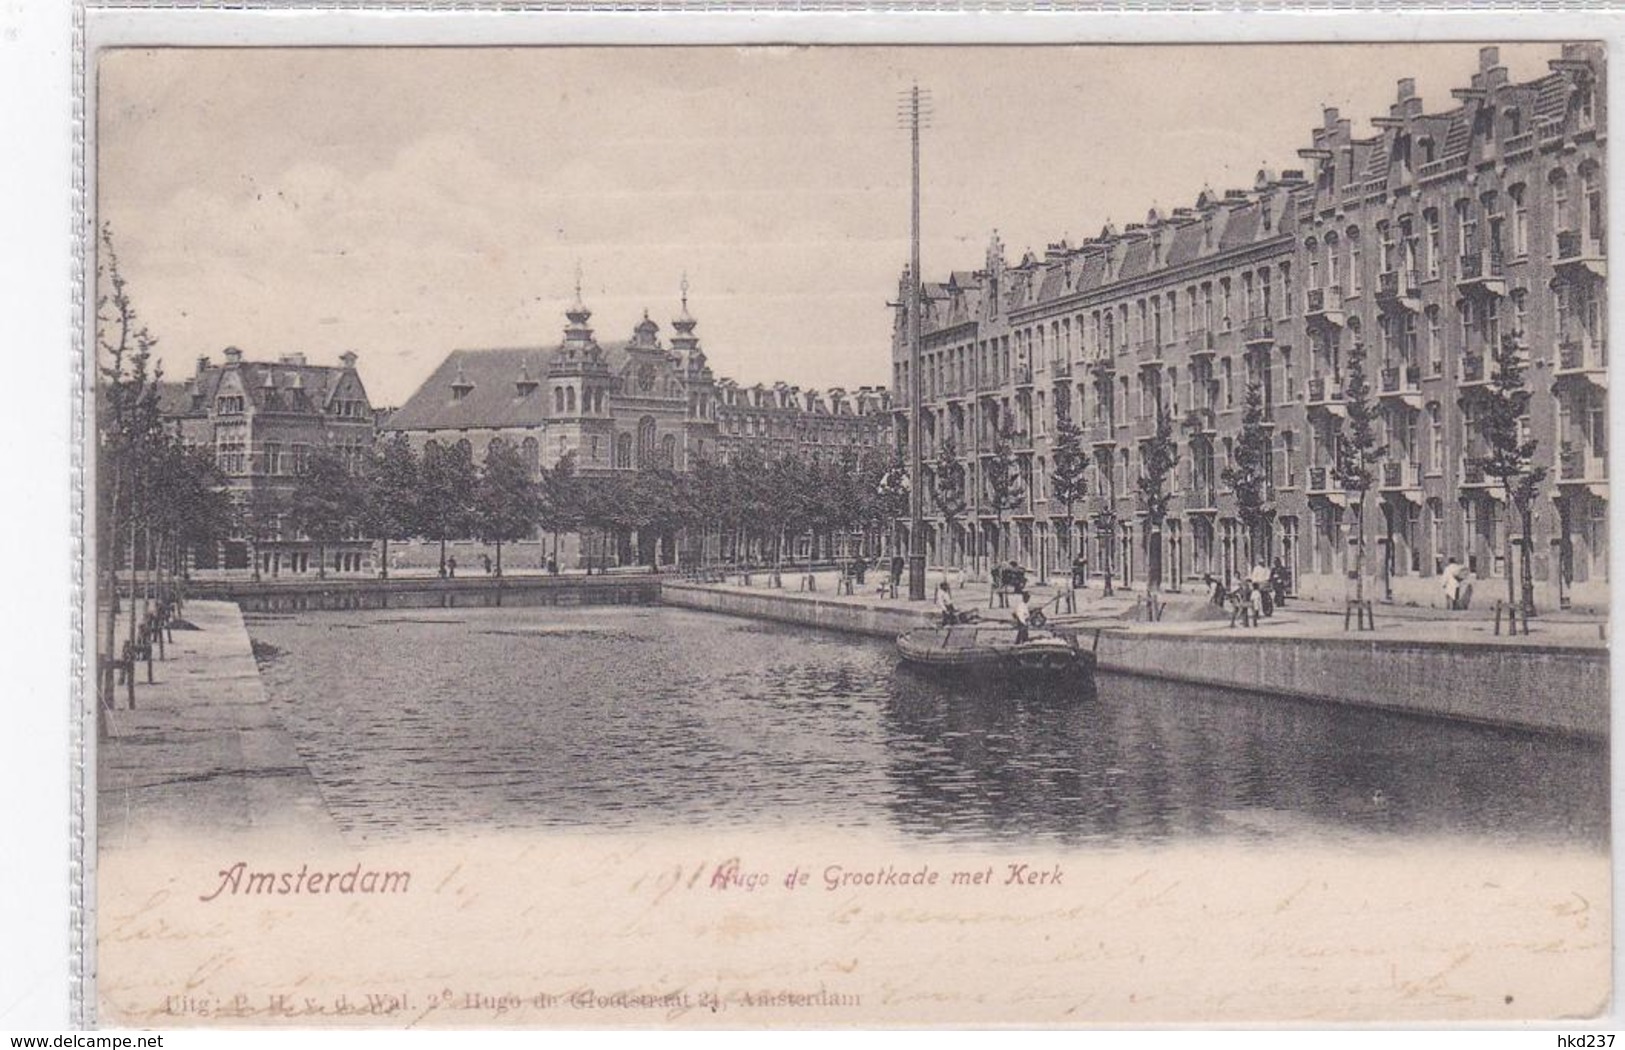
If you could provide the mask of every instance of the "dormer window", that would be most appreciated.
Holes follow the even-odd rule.
[[[242,395],[231,395],[218,398],[216,409],[218,415],[238,415],[244,412],[245,403]]]

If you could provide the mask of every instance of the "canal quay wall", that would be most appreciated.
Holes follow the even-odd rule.
[[[234,602],[245,612],[275,612],[434,608],[617,605],[650,605],[660,603],[660,577],[651,573],[590,576],[513,575],[509,576],[346,578],[192,580],[187,586],[188,598]]]
[[[115,707],[100,710],[97,746],[97,827],[101,847],[116,848],[142,844],[166,829],[216,836],[223,828],[311,836],[324,843],[338,842],[340,833],[289,730],[273,709],[257,667],[241,609],[229,602],[196,600],[187,603],[184,614],[195,629],[176,629],[150,681],[138,663],[135,708],[128,706],[122,686],[115,690]]]
[[[1079,626],[1081,644],[1092,646],[1102,671],[1260,693],[1586,737],[1606,737],[1609,724],[1608,653],[1605,647],[1537,642],[1398,638],[1322,633],[1328,625],[1319,623],[1283,634],[1235,630],[1210,622],[1145,625],[1109,621]],[[887,639],[934,620],[926,609],[891,605],[879,600],[825,597],[794,592],[764,592],[669,581],[662,584],[662,603],[698,610],[838,630]]]

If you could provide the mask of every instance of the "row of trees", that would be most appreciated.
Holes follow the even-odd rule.
[[[1104,571],[1110,580],[1112,542],[1119,522],[1109,484],[1088,514],[1090,483],[1094,460],[1085,448],[1083,427],[1064,417],[1057,422],[1056,439],[1051,451],[1050,494],[1062,513],[1056,517],[1065,525],[1064,559],[1070,561],[1075,553],[1075,528],[1081,520],[1091,522],[1103,539]],[[1148,525],[1149,577],[1154,590],[1161,587],[1160,533],[1172,495],[1168,482],[1179,460],[1170,414],[1159,405],[1155,434],[1141,445],[1141,473],[1135,480],[1137,504]],[[1016,447],[1016,432],[1006,416],[982,465],[983,491],[980,507],[993,512],[1001,536],[1005,515],[1025,505],[1028,493],[1025,471]],[[949,436],[940,444],[936,457],[927,464],[929,491],[949,537],[957,535],[958,523],[970,509],[966,473],[957,443]],[[980,552],[972,546],[973,567]]]
[[[348,472],[334,453],[316,453],[281,507],[267,508],[266,517],[291,526],[322,549],[351,536],[381,540],[386,576],[389,542],[413,537],[439,543],[442,569],[448,540],[473,537],[496,547],[495,572],[501,573],[503,545],[538,534],[588,530],[602,536],[639,534],[651,559],[650,537],[731,535],[739,558],[778,565],[790,559],[792,539],[810,534],[821,542],[855,534],[884,543],[892,524],[906,511],[907,490],[887,456],[852,453],[834,462],[768,457],[748,447],[726,463],[703,459],[686,472],[651,467],[629,472],[581,473],[572,452],[534,478],[514,444],[492,440],[478,465],[466,445],[428,445],[421,454],[399,433],[379,442],[358,473]],[[607,564],[608,546],[600,541],[596,557]]]
[[[139,319],[119,267],[109,228],[100,230],[102,255],[98,271],[95,380],[97,457],[94,508],[96,566],[102,575],[99,689],[103,704],[111,704],[115,663],[120,659],[121,634],[124,660],[132,660],[138,645],[151,641],[151,612],[167,598],[186,548],[211,541],[231,527],[232,510],[212,459],[183,445],[176,434],[165,425],[160,397],[162,370],[155,357],[157,341]],[[128,623],[122,633],[118,623],[123,601],[117,569],[121,561],[128,566]]]

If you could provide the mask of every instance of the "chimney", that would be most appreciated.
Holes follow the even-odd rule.
[[[241,364],[242,359],[242,351],[233,345],[224,349],[224,355],[227,367],[234,367]]]
[[[280,356],[280,363],[286,365],[301,366],[306,364],[305,354],[298,352],[287,353]]]
[[[347,369],[354,370],[358,356],[355,351],[347,351],[340,355],[339,359],[343,367]]]
[[[1499,67],[1499,50],[1497,46],[1486,46],[1479,49],[1479,71],[1486,74]]]
[[[200,376],[210,367],[210,358],[206,355],[199,355],[197,359],[197,370],[196,374]]]
[[[1327,130],[1331,130],[1336,128],[1339,120],[1339,110],[1335,107],[1323,107],[1323,128]]]
[[[1415,96],[1415,82],[1414,78],[1403,78],[1398,81],[1398,93],[1397,97],[1399,102],[1403,103]]]

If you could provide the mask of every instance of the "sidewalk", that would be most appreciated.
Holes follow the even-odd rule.
[[[229,831],[273,829],[313,835],[319,840],[337,842],[339,833],[291,736],[272,712],[260,679],[240,610],[231,602],[189,601],[181,616],[198,630],[175,630],[165,660],[153,662],[155,683],[146,685],[145,664],[137,664],[136,710],[126,708],[124,687],[117,688],[118,710],[103,712],[105,731],[97,743],[97,823],[102,848],[140,844],[161,827],[211,835]]]
[[[1076,592],[1076,612],[1059,611],[1064,581],[1056,580],[1048,584],[1029,584],[1032,608],[1042,609],[1050,622],[1059,626],[1101,627],[1166,635],[1224,633],[1243,635],[1255,631],[1275,637],[1343,637],[1377,641],[1417,641],[1606,648],[1607,617],[1571,611],[1552,611],[1533,618],[1529,635],[1512,635],[1503,621],[1500,636],[1495,633],[1493,598],[1472,610],[1452,611],[1372,601],[1375,631],[1344,630],[1345,611],[1341,603],[1293,598],[1254,628],[1231,627],[1229,611],[1212,609],[1202,593],[1159,591],[1158,601],[1167,607],[1162,622],[1142,623],[1143,589],[1118,589],[1110,598],[1103,594],[1098,580]],[[865,585],[854,584],[850,596],[839,589],[840,575],[832,570],[812,573],[814,592],[806,594],[806,573],[787,569],[781,573],[782,588],[769,588],[769,572],[752,572],[748,588],[738,573],[728,574],[726,583],[706,585],[728,591],[814,596],[823,601],[854,603],[870,607],[933,612],[933,603],[908,602],[906,579],[894,599],[880,589],[888,576],[883,572],[869,572]],[[959,582],[957,571],[948,574],[957,608],[978,610],[984,620],[1007,620],[1011,614],[989,595],[987,582]],[[945,575],[936,569],[928,573],[927,595],[932,596]]]

